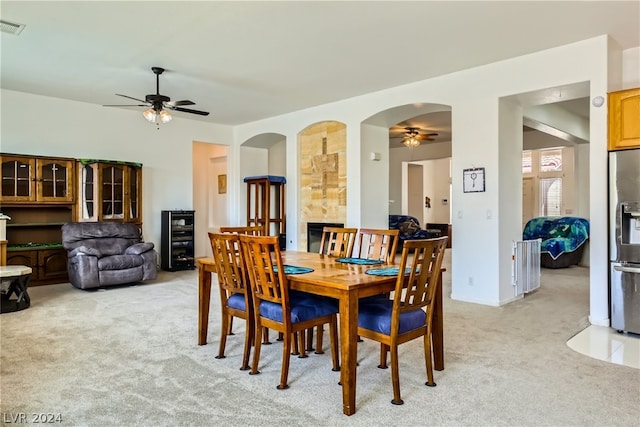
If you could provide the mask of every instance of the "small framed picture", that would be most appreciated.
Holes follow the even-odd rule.
[[[227,175],[225,174],[220,174],[222,175],[218,175],[218,194],[226,194],[227,192]]]
[[[471,168],[469,169],[463,169],[463,193],[478,192],[485,192],[485,168]]]

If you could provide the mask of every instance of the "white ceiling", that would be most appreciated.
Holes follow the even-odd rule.
[[[197,104],[190,108],[212,112],[206,117],[175,113],[183,117],[231,125],[245,123],[428,78],[607,34],[626,49],[640,45],[640,2],[519,1],[515,2],[345,1],[324,2],[304,1],[276,2],[165,1],[1,1],[1,20],[27,25],[19,36],[1,33],[1,88],[96,104],[128,104],[117,93],[139,98],[155,92],[155,77],[149,68],[156,65],[168,69],[160,78],[160,92],[173,100],[190,99]]]

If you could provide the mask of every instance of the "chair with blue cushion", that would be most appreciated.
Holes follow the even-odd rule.
[[[351,257],[353,253],[355,241],[358,230],[357,228],[351,228],[324,226],[322,234],[319,255],[325,255],[340,258]],[[316,354],[322,354],[323,330],[321,325],[317,330],[316,349]],[[310,351],[314,350],[312,345],[313,339],[313,331],[312,329],[307,332],[307,350]]]
[[[436,292],[439,281],[441,266],[446,247],[447,237],[422,240],[409,240],[404,242],[393,299],[363,299],[360,303],[358,321],[358,335],[381,343],[379,368],[386,368],[386,354],[388,350],[391,354],[391,372],[394,397],[392,403],[398,405],[403,404],[400,394],[398,359],[398,345],[423,336],[427,380],[425,385],[434,387],[431,338],[433,314]]]
[[[233,317],[245,319],[245,335],[244,350],[241,370],[248,370],[251,345],[254,337],[254,322],[253,305],[242,254],[240,248],[240,241],[237,234],[227,233],[209,233],[219,288],[222,318],[219,350],[216,359],[224,358],[227,334],[231,335],[231,322]]]
[[[264,235],[264,226],[223,226],[219,229],[221,233],[245,234],[252,235]],[[264,330],[263,344],[271,344],[269,340],[269,335],[268,330]],[[228,334],[233,335],[232,329],[233,327],[233,319],[232,317],[229,323],[229,327]],[[277,339],[281,342],[281,336]]]
[[[285,273],[277,236],[257,236],[239,235],[251,285],[256,323],[255,346],[250,374],[259,374],[258,366],[260,358],[261,346],[260,336],[263,329],[267,328],[282,332],[284,340],[280,384],[276,387],[281,390],[288,388],[288,375],[293,333],[298,333],[301,350],[301,357],[305,357],[304,350],[304,331],[315,326],[330,325],[330,331],[333,371],[339,371],[337,323],[338,304],[336,300],[305,293],[290,291]]]

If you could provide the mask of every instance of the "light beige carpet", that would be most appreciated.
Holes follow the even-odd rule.
[[[500,308],[450,301],[450,273],[445,273],[445,370],[434,374],[438,387],[426,388],[421,342],[417,341],[400,346],[402,406],[391,405],[390,371],[377,369],[378,346],[370,342],[360,343],[357,394],[357,413],[351,417],[343,416],[338,373],[332,372],[327,342],[325,355],[312,354],[306,359],[292,358],[288,390],[276,390],[280,371],[281,343],[262,347],[261,375],[253,376],[239,369],[242,350],[241,322],[236,322],[236,335],[228,338],[226,359],[216,360],[219,328],[217,288],[213,289],[208,346],[196,346],[197,272],[161,272],[154,283],[96,291],[80,291],[67,284],[30,288],[32,306],[25,311],[1,314],[1,408],[4,425],[11,414],[25,413],[30,421],[33,413],[61,414],[63,426],[135,426],[286,425],[290,426],[341,425],[376,426],[440,425],[475,426],[640,426],[640,371],[586,357],[567,348],[566,341],[588,325],[588,269],[577,267],[563,270],[543,270],[543,287],[521,300]]]

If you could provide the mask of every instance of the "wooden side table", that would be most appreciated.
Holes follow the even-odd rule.
[[[13,265],[9,266],[0,266],[0,298],[1,302],[0,313],[14,312],[25,309],[30,306],[30,299],[27,290],[31,277],[32,270],[31,267],[19,265]],[[11,298],[15,294],[15,299]]]

